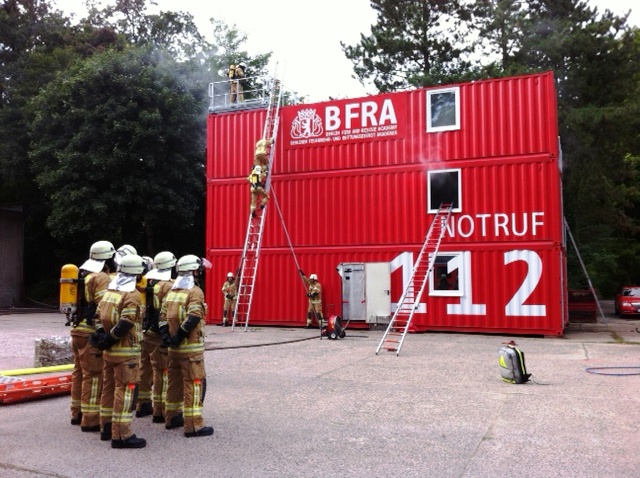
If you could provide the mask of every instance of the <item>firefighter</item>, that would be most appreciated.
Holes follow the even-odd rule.
[[[267,172],[268,160],[268,153],[267,148],[273,144],[273,139],[265,139],[263,138],[258,141],[255,146],[254,160],[254,164],[262,167]]]
[[[126,255],[133,254],[137,254],[137,252],[136,248],[130,245],[126,244],[124,244],[117,249],[115,258],[116,264],[119,264],[121,259]]]
[[[202,273],[203,260],[194,255],[187,255],[180,258],[176,265],[178,275],[170,291],[163,302],[160,317],[160,329],[164,343],[169,346],[168,385],[166,403],[165,428],[171,429],[183,426],[185,437],[196,437],[213,435],[214,431],[212,427],[204,426],[202,407],[206,392],[206,376],[204,360],[204,329],[205,307],[203,290],[196,284],[196,277]]]
[[[141,355],[140,379],[136,417],[144,417],[153,414],[153,423],[164,423],[164,402],[166,393],[167,347],[161,347],[161,339],[159,331],[159,317],[162,301],[173,285],[172,270],[177,261],[173,253],[166,250],[157,254],[153,260],[154,268],[146,274],[146,284],[145,293],[146,299],[145,318],[143,322],[143,331]]]
[[[233,320],[236,302],[237,292],[237,286],[235,282],[235,278],[233,272],[228,272],[227,279],[224,283],[222,287],[222,292],[224,299],[223,313],[222,326],[226,326],[228,317],[231,317],[231,320]]]
[[[227,74],[229,78],[230,82],[230,102],[231,104],[244,102],[244,98],[242,80],[244,77],[244,66],[241,64],[236,65],[231,63]]]
[[[260,165],[254,165],[248,178],[248,182],[250,183],[251,201],[250,206],[251,216],[256,217],[255,209],[256,210],[258,201],[260,200],[260,209],[264,209],[265,206],[270,197],[265,188],[267,175],[266,171]]]
[[[108,289],[98,307],[98,314],[101,325],[92,335],[90,340],[95,347],[103,350],[103,386],[100,412],[101,440],[106,441],[110,439],[112,448],[142,448],[146,446],[146,440],[132,433],[131,426],[135,404],[140,373],[142,310],[142,300],[135,286],[144,273],[143,259],[135,254],[129,254],[121,258],[116,277],[110,282]]]
[[[79,269],[80,280],[84,280],[84,296],[77,299],[84,302],[87,307],[78,307],[79,311],[73,321],[73,327],[70,332],[72,353],[74,358],[74,365],[72,375],[71,398],[71,425],[81,425],[81,430],[85,432],[97,432],[100,428],[99,422],[100,396],[102,385],[102,352],[89,344],[89,337],[95,331],[96,313],[97,306],[107,289],[110,279],[109,272],[115,272],[116,267],[114,257],[116,251],[112,243],[105,241],[98,241],[91,246],[89,258]]]
[[[306,328],[311,328],[314,315],[315,315],[318,322],[318,325],[321,329],[323,320],[322,309],[322,286],[318,281],[317,274],[311,274],[308,279],[301,269],[300,273],[307,287],[308,307],[306,324]]]

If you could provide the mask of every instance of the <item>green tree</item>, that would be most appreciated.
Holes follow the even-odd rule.
[[[175,240],[178,236],[191,243],[196,212],[203,201],[204,175],[204,117],[192,91],[171,72],[170,60],[147,48],[140,49],[130,48],[123,52],[109,51],[96,55],[72,67],[49,84],[31,103],[35,118],[30,126],[32,141],[30,154],[35,179],[47,198],[51,211],[46,224],[57,240],[86,250],[86,237],[110,239],[115,243],[123,241],[146,244],[148,255],[156,251],[156,238],[161,235]]]
[[[392,91],[404,88],[437,84],[445,82],[450,82],[469,77],[471,66],[469,55],[475,46],[468,36],[469,29],[468,25],[472,12],[464,2],[457,0],[450,1],[430,0],[371,0],[371,7],[378,12],[377,23],[371,27],[371,34],[366,37],[363,33],[357,45],[349,46],[341,42],[342,48],[347,58],[353,62],[355,75],[362,82],[371,81],[380,92]]]

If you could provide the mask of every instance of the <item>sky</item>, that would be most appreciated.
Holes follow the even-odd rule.
[[[212,36],[211,18],[219,19],[247,34],[246,50],[251,54],[273,52],[270,66],[273,72],[277,61],[279,72],[284,74],[283,83],[289,89],[307,98],[307,102],[324,101],[330,97],[343,98],[352,98],[366,95],[375,91],[370,85],[363,85],[353,77],[353,63],[345,57],[340,45],[341,41],[348,45],[359,44],[360,34],[369,35],[371,25],[376,23],[376,14],[370,6],[370,0],[192,0],[156,0],[157,7],[150,7],[149,11],[181,11],[191,13],[201,33],[211,40]],[[632,9],[628,24],[640,26],[640,6],[634,7],[638,0],[588,0],[588,4],[602,12],[607,8],[620,16]],[[59,9],[82,17],[85,13],[84,0],[54,0]]]

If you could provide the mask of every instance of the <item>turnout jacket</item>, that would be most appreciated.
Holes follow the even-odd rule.
[[[172,336],[176,334],[178,329],[186,320],[189,315],[197,317],[201,319],[195,327],[177,348],[169,347],[169,356],[184,358],[195,357],[204,353],[205,337],[204,323],[205,311],[204,294],[201,288],[195,285],[189,289],[185,289],[175,288],[169,291],[162,303],[160,318],[160,325],[168,324],[169,332]]]
[[[98,306],[98,315],[105,331],[109,334],[119,321],[123,320],[134,325],[119,341],[103,352],[103,359],[112,363],[121,363],[133,358],[139,357],[141,353],[142,327],[142,308],[140,294],[136,289],[130,292],[114,290],[107,290]]]

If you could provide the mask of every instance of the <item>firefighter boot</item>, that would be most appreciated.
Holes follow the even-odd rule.
[[[172,429],[182,427],[184,426],[184,418],[182,413],[179,413],[181,414],[172,417],[169,423],[168,422],[165,426],[166,429]]]
[[[152,420],[154,424],[155,423],[164,423],[165,421],[165,419],[163,415],[154,415]]]
[[[146,440],[142,438],[138,438],[134,433],[133,435],[126,439],[122,440],[112,440],[111,445],[112,448],[142,448],[146,446]]]
[[[309,311],[307,314],[307,318],[306,327],[307,329],[312,328],[312,315]]]
[[[195,437],[208,436],[213,435],[214,431],[213,427],[206,426],[194,432],[185,432],[185,437]]]
[[[147,402],[143,403],[140,403],[138,410],[137,410],[135,415],[139,418],[144,417],[150,415],[152,415],[153,411],[152,404],[151,402]]]
[[[71,425],[80,425],[82,420],[82,412],[79,412],[77,417],[75,418],[71,418]]]
[[[111,440],[112,434],[112,424],[110,421],[109,423],[105,423],[101,432],[100,438],[102,441],[106,441]]]

